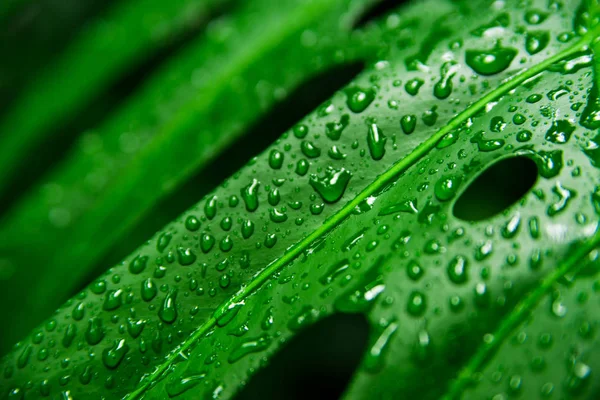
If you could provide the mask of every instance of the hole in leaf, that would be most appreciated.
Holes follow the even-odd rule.
[[[151,75],[160,69],[163,65],[200,35],[210,22],[230,11],[230,7],[224,5],[208,14],[201,21],[197,21],[185,34],[173,39],[168,44],[142,59],[116,79],[94,99],[80,109],[73,115],[53,126],[48,128],[49,132],[41,142],[36,144],[30,153],[36,156],[26,158],[21,166],[14,169],[20,173],[13,177],[4,194],[10,195],[0,197],[0,210],[7,210],[37,181],[54,165],[63,160],[73,144],[82,133],[100,125],[104,120],[120,108],[143,84]]]
[[[233,399],[238,400],[250,400],[273,399],[300,400],[339,399],[346,389],[354,372],[359,364],[366,349],[368,338],[368,324],[363,314],[337,314],[321,321],[301,332],[275,354],[266,367],[258,371]]]
[[[473,181],[457,200],[454,206],[453,213],[455,217],[468,221],[480,221],[498,214],[517,202],[534,186],[538,176],[538,170],[534,161],[529,158],[521,156],[508,158],[499,161],[490,166]]]
[[[334,67],[304,82],[279,103],[275,105],[252,126],[208,165],[161,201],[147,213],[152,218],[142,218],[127,236],[127,240],[118,241],[116,246],[107,253],[107,257],[99,263],[88,278],[93,279],[108,267],[117,263],[146,241],[156,232],[190,208],[221,183],[240,169],[252,158],[261,153],[285,132],[289,130],[308,114],[353,80],[364,68],[364,62],[356,63]]]
[[[409,2],[409,0],[381,0],[369,6],[359,17],[353,25],[352,28],[354,30],[360,29],[367,25],[371,22],[376,20],[389,13],[401,6]]]

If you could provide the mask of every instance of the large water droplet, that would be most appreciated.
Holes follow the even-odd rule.
[[[113,346],[104,350],[102,354],[102,359],[105,366],[110,369],[116,369],[122,361],[129,350],[129,347],[123,338],[114,342]]]
[[[352,176],[350,172],[343,168],[337,170],[330,167],[326,170],[324,177],[319,177],[316,175],[312,175],[310,179],[310,185],[318,192],[325,202],[330,203],[334,203],[341,199]]]
[[[255,211],[258,207],[258,191],[260,184],[257,179],[253,179],[250,184],[241,189],[241,196],[245,203],[247,210],[251,212]]]
[[[466,50],[466,64],[470,67],[477,73],[483,75],[493,75],[502,72],[508,68],[518,52],[516,49],[502,46],[498,44],[492,49],[488,50]]]
[[[386,136],[383,134],[376,124],[371,124],[369,127],[367,137],[367,141],[371,156],[375,160],[380,160],[385,154],[385,147],[387,140]]]
[[[176,305],[176,300],[177,290],[171,290],[166,296],[162,304],[158,314],[162,321],[168,324],[172,324],[176,320],[178,315]]]

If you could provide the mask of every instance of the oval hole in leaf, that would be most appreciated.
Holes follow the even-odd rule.
[[[362,61],[333,67],[307,80],[290,92],[286,98],[275,105],[215,159],[158,203],[153,209],[145,213],[151,218],[140,218],[139,222],[128,234],[126,240],[117,241],[115,245],[90,273],[84,285],[86,285],[106,270],[107,266],[115,265],[147,240],[156,232],[190,208],[203,197],[240,169],[251,159],[266,149],[285,132],[291,128],[325,101],[332,97],[335,92],[343,88],[364,70],[365,65]]]
[[[380,0],[366,8],[361,15],[357,18],[352,27],[352,30],[357,30],[362,28],[371,22],[378,19],[396,9],[402,5],[408,3],[408,0]]]
[[[464,221],[479,221],[487,219],[502,212],[520,200],[534,185],[538,176],[538,170],[534,161],[528,157],[521,156],[503,159],[490,166],[474,180],[455,202],[453,210],[454,216]]]
[[[302,331],[293,338],[271,358],[268,365],[251,377],[247,385],[235,396],[233,400],[249,400],[272,399],[300,400],[337,399],[343,394],[366,349],[368,340],[369,326],[363,314],[337,314],[322,320]]]

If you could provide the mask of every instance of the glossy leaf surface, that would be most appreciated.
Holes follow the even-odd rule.
[[[530,1],[526,6],[519,3],[429,1],[401,7],[393,14],[354,33],[358,42],[387,44],[363,73],[186,213],[64,305],[2,360],[2,392],[25,399],[57,394],[94,398],[232,398],[285,344],[319,321],[337,314],[363,314],[370,324],[368,347],[344,395],[346,399],[455,398],[597,398],[600,393],[598,343],[600,176],[598,172],[598,82],[593,54],[599,32],[597,3]]]

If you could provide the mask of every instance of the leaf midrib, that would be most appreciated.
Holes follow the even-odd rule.
[[[398,176],[412,166],[432,150],[443,136],[456,129],[464,122],[478,113],[489,103],[496,100],[534,76],[545,71],[553,64],[568,58],[577,53],[588,49],[593,40],[600,35],[600,27],[596,27],[573,45],[539,63],[508,79],[498,87],[487,94],[456,116],[429,138],[418,146],[404,158],[395,163],[337,212],[327,219],[322,226],[296,244],[286,250],[283,256],[270,264],[227,301],[177,348],[172,351],[163,364],[159,365],[153,373],[146,377],[138,388],[124,397],[124,400],[132,400],[137,398],[156,380],[167,370],[179,353],[186,351],[211,329],[215,327],[217,320],[215,316],[224,313],[233,303],[241,303],[247,296],[264,283],[276,272],[285,266],[306,249],[317,239],[332,230],[351,214],[354,209],[365,199],[384,188]],[[539,290],[546,284],[550,285],[561,276],[560,272],[566,272],[577,260],[589,253],[589,249],[585,254],[576,259],[577,252],[560,268],[543,283]],[[582,246],[583,251],[590,246],[595,247],[600,241],[600,232],[591,239],[589,246]],[[546,289],[542,293],[534,292],[531,296],[542,296]],[[525,301],[524,306],[531,306],[535,305]],[[465,374],[470,374],[471,370],[465,370]],[[482,363],[476,363],[477,369]],[[520,310],[524,313],[528,309]],[[512,331],[512,324],[508,328]]]

